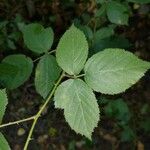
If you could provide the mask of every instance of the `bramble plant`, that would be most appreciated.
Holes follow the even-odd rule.
[[[56,49],[56,50],[49,51],[53,43],[54,36],[53,31],[50,27],[44,29],[40,24],[32,23],[23,27],[22,31],[25,44],[30,50],[38,54],[42,54],[43,55],[34,61],[39,61],[36,67],[35,74],[35,86],[37,91],[45,100],[44,104],[34,116],[24,119],[6,124],[1,124],[0,128],[32,120],[33,122],[26,141],[24,148],[26,150],[32,137],[33,132],[36,124],[43,111],[54,95],[54,103],[56,108],[64,109],[64,116],[69,125],[75,132],[85,136],[91,140],[92,132],[97,125],[100,119],[100,110],[95,96],[94,91],[112,95],[123,92],[138,81],[150,67],[150,63],[140,59],[131,53],[123,49],[115,48],[108,48],[93,55],[87,61],[89,48],[86,38],[83,32],[73,25],[67,30],[61,38]],[[0,65],[0,79],[6,89],[13,89],[18,87],[26,81],[30,76],[33,69],[33,63],[32,59],[21,54],[14,55],[10,55],[3,59]],[[2,89],[0,92],[0,124],[2,121],[8,101],[6,90]],[[3,135],[0,132],[0,145],[2,149],[11,149]],[[64,76],[70,78],[64,81],[63,80]],[[8,76],[5,76],[8,71],[9,67],[9,72]],[[56,53],[56,57],[51,53]]]
[[[24,150],[27,150],[38,119],[42,116],[42,113],[51,100],[54,100],[55,108],[61,109],[63,110],[66,121],[74,131],[92,140],[92,133],[101,118],[100,113],[101,104],[107,104],[104,108],[104,112],[107,117],[111,117],[116,119],[123,130],[121,133],[121,141],[128,141],[136,136],[134,132],[130,127],[129,122],[131,115],[130,111],[126,103],[121,98],[113,101],[103,98],[99,102],[96,98],[95,94],[98,92],[111,95],[122,93],[136,83],[145,73],[150,67],[150,63],[142,60],[127,50],[131,45],[127,39],[116,34],[115,31],[116,27],[122,25],[128,25],[130,15],[133,14],[129,3],[145,4],[150,2],[149,0],[128,0],[124,1],[118,0],[96,0],[91,2],[86,1],[87,4],[92,3],[94,9],[92,12],[93,16],[87,11],[83,11],[81,15],[72,20],[73,24],[64,34],[60,39],[55,50],[52,49],[52,45],[55,45],[54,33],[51,27],[44,28],[43,26],[37,23],[33,23],[26,25],[19,14],[12,22],[6,21],[8,20],[0,22],[0,45],[3,50],[7,49],[16,50],[16,44],[21,36],[22,34],[24,43],[27,49],[38,57],[34,60],[23,54],[15,54],[6,56],[0,63],[0,128],[1,128],[29,121],[33,121],[24,145]],[[2,122],[8,102],[7,90],[12,90],[18,88],[28,80],[35,67],[34,85],[37,92],[44,99],[44,103],[37,113],[30,117],[12,122],[2,124]],[[0,149],[5,150],[11,149],[3,134],[0,131]],[[141,125],[147,132],[149,129],[150,120],[146,120],[141,123]],[[68,1],[65,1],[63,5],[66,8],[74,4],[72,0],[68,6]],[[146,104],[142,109],[142,114],[149,108]],[[12,28],[12,33],[8,31],[7,27]],[[55,18],[50,18],[52,23]]]

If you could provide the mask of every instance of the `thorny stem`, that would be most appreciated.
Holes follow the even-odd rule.
[[[13,125],[23,123],[21,122],[26,122],[34,119],[36,117],[34,116],[30,117],[28,117],[28,118],[16,121],[7,123],[5,124],[0,125],[0,129],[1,128]]]
[[[27,138],[24,148],[24,150],[27,150],[28,146],[32,136],[32,134],[34,130],[36,124],[43,111],[51,99],[56,89],[60,83],[62,79],[65,75],[64,76],[64,72],[63,71],[60,77],[53,88],[51,92],[47,98],[45,102],[38,112],[37,113],[37,114],[28,118],[12,122],[11,122],[4,124],[0,125],[0,128],[3,128],[4,127],[13,125],[28,121],[33,120],[34,120],[33,122]]]
[[[41,114],[51,99],[57,87],[61,81],[64,76],[64,72],[62,72],[62,74],[53,88],[53,89],[46,100],[44,104],[40,109],[36,115],[35,114],[34,120],[28,135],[24,148],[24,150],[27,150],[29,143],[31,139],[32,134],[34,130],[36,124],[38,120],[41,115]]]

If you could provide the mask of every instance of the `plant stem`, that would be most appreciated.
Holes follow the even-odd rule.
[[[80,74],[82,75],[75,76],[78,78],[85,76],[85,74]]]
[[[3,128],[4,127],[13,125],[22,123],[23,122],[29,121],[34,119],[36,117],[34,116],[24,119],[12,122],[11,122],[4,124],[0,125],[0,128]]]
[[[51,50],[53,51],[49,51],[48,54],[50,54],[56,52],[56,50]],[[38,61],[43,55],[34,60],[32,61],[34,62]]]
[[[75,79],[78,78],[85,76],[85,74],[81,74],[76,76],[65,74],[66,77]]]
[[[24,148],[24,150],[27,150],[29,143],[31,139],[32,134],[34,130],[36,124],[38,120],[41,115],[41,114],[51,99],[57,87],[61,81],[64,76],[64,72],[62,72],[62,74],[53,88],[51,92],[46,100],[46,101],[42,107],[40,109],[36,115],[35,114],[34,120],[28,135]]]

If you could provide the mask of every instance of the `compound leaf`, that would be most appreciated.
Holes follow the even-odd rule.
[[[46,54],[48,55],[44,55],[40,60],[38,64],[36,69],[35,80],[35,86],[38,93],[44,98],[46,98],[49,93],[51,90],[60,74],[61,70],[57,64],[56,60],[54,56],[50,55]]]
[[[26,46],[32,51],[40,54],[48,51],[51,47],[53,42],[54,36],[53,30],[49,27],[44,29],[45,28],[41,25],[36,23],[32,23],[32,24],[27,25],[22,29],[24,41]]]
[[[32,71],[33,65],[33,64],[32,60],[28,57],[25,57],[27,56],[20,54],[16,54],[18,55],[10,55],[4,58],[2,62],[3,63],[10,65],[11,65],[17,68],[17,73],[15,77],[13,78],[10,79],[12,80],[8,80],[4,81],[5,85],[8,89],[14,89],[18,87],[24,83],[30,76]]]
[[[139,59],[134,55],[131,53],[124,50],[115,48],[116,49],[110,48],[109,48],[92,56],[87,62],[84,69],[85,73],[85,80],[90,87],[96,91],[99,92],[107,94],[115,94],[120,93],[124,91],[130,87],[138,81],[150,67],[150,63]]]
[[[7,141],[3,135],[4,134],[0,133],[0,150],[11,150],[9,145]]]
[[[97,101],[93,92],[91,89],[86,83],[79,79],[69,79],[61,84],[57,89],[55,93],[54,99],[55,101],[55,107],[64,109],[64,114],[67,122],[68,122],[72,129],[81,134],[85,136],[90,139],[91,139],[91,135],[93,131],[94,128],[96,127],[99,120],[99,110],[98,106]]]
[[[1,90],[0,91],[0,124],[1,124],[3,117],[5,113],[6,105],[7,107],[8,101],[6,91],[5,89]]]
[[[72,25],[69,30],[66,31],[60,40],[60,41],[57,47],[56,54],[56,58],[59,65],[64,71],[71,75],[75,75],[80,73],[80,72],[83,68],[88,55],[88,44],[86,39],[84,33],[77,28],[73,25]]]

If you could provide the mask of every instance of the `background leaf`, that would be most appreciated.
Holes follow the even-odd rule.
[[[120,93],[124,91],[128,88],[130,87],[138,81],[150,67],[150,63],[139,59],[136,56],[129,52],[125,51],[121,49],[114,49],[110,48],[112,49],[105,49],[105,50],[94,55],[88,60],[85,66],[85,80],[91,88],[93,88],[95,91],[107,94],[115,94]]]
[[[126,1],[131,2],[143,4],[150,3],[150,0],[128,0]]]
[[[6,105],[7,107],[8,101],[6,92],[5,88],[4,90],[0,90],[0,124],[1,124],[3,117],[5,113]]]
[[[107,14],[108,18],[110,21],[110,22],[121,25],[127,25],[128,23],[128,19],[129,17],[128,12],[128,8],[124,5],[114,1],[110,1],[109,3],[108,1],[107,8]]]
[[[128,106],[122,99],[119,99],[115,100],[109,100],[109,103],[106,105],[104,110],[106,115],[109,117],[115,118],[119,120],[120,121],[122,121],[120,122],[124,124],[126,123],[130,120],[131,116],[131,114],[129,110]]]
[[[59,65],[64,71],[71,75],[76,75],[80,73],[80,72],[83,68],[88,55],[88,45],[87,41],[83,32],[78,29],[73,25],[72,25],[69,30],[67,30],[60,40],[60,41],[57,48],[56,53],[56,58]]]
[[[87,138],[91,139],[91,135],[93,131],[94,128],[96,127],[99,120],[99,110],[98,106],[97,101],[93,92],[92,91],[82,80],[78,79],[69,79],[61,84],[57,89],[55,93],[54,99],[55,101],[55,107],[64,109],[64,114],[67,122],[68,122],[72,129],[74,129],[76,132],[86,136]]]
[[[40,54],[49,51],[51,47],[53,42],[54,36],[53,30],[49,27],[45,29],[44,29],[42,25],[35,23],[34,23],[24,26],[23,31],[22,29],[23,34],[24,42],[28,48],[32,51]]]
[[[44,98],[46,98],[49,93],[51,90],[60,74],[61,70],[57,64],[55,57],[51,55],[46,54],[46,55],[43,56],[40,60],[38,64],[36,69],[35,80],[35,86],[38,93]]]
[[[32,60],[28,57],[24,56],[26,55],[16,54],[18,55],[10,55],[6,57],[2,60],[2,64],[3,63],[10,65],[11,65],[17,68],[18,71],[16,75],[13,79],[4,81],[5,85],[8,89],[14,89],[18,87],[24,83],[30,76],[32,71],[33,65],[33,64]]]
[[[131,44],[128,39],[125,38],[121,36],[114,36],[110,37],[102,39],[95,39],[95,41],[94,41],[92,46],[90,50],[90,53],[93,54],[94,54],[107,48],[119,48],[126,49],[130,47],[131,45]]]
[[[136,134],[135,134],[133,129],[128,126],[124,126],[123,132],[122,130],[120,137],[121,135],[121,141],[123,142],[127,142],[135,140],[136,136]]]
[[[5,86],[5,81],[8,81],[6,80],[10,81],[14,78],[15,78],[16,75],[18,71],[18,70],[19,69],[14,66],[9,64],[3,63],[1,63],[0,66],[0,84],[1,86]]]

